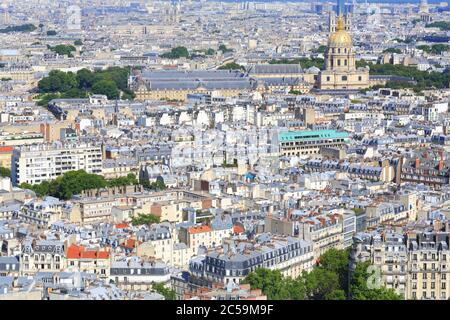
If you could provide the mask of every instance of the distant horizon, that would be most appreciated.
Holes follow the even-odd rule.
[[[327,0],[274,0],[276,1],[270,0],[212,0],[210,1],[229,2],[283,2],[307,2],[305,3],[312,2],[325,2],[323,3],[330,2],[335,2],[337,1]],[[367,0],[368,3],[400,3],[404,4],[408,3],[415,4],[419,4],[421,0]],[[447,2],[449,1],[433,0],[429,0],[426,2],[435,4],[443,2]],[[358,3],[364,3],[367,1],[363,0],[359,0],[355,2]],[[353,1],[346,1],[347,5]]]

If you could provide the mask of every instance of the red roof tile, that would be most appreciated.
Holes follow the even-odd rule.
[[[199,226],[191,227],[188,229],[188,233],[192,234],[208,232],[212,231],[211,227],[206,225],[202,225],[204,226]]]

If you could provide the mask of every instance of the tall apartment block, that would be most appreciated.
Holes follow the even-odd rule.
[[[17,185],[23,183],[35,184],[54,179],[68,171],[79,170],[84,170],[89,173],[101,174],[102,170],[102,151],[101,146],[66,144],[47,144],[43,145],[36,145],[24,146],[13,151],[12,160],[12,177],[13,183]]]
[[[443,231],[421,232],[410,232],[406,234],[397,234],[393,232],[386,232],[379,234],[367,234],[362,233],[355,236],[351,256],[352,270],[357,262],[367,261],[380,268],[381,284],[396,291],[401,296],[409,300],[447,300],[450,296],[450,258],[448,229]]]

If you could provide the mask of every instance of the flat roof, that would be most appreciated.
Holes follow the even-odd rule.
[[[279,134],[279,142],[287,141],[304,140],[334,139],[341,138],[347,139],[350,135],[346,132],[341,132],[334,130],[304,130],[306,131],[301,131],[283,132]]]

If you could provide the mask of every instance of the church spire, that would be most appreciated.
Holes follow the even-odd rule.
[[[336,31],[341,31],[345,30],[345,24],[344,19],[342,14],[341,13],[338,17]]]

